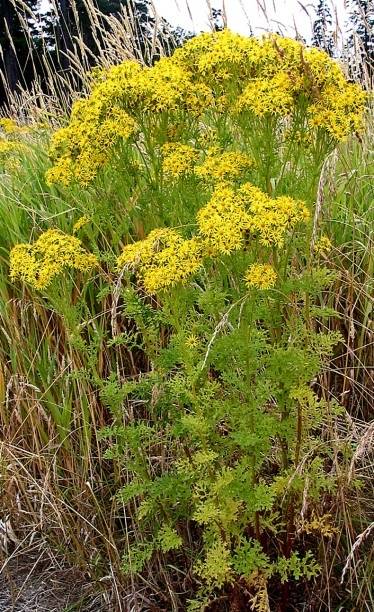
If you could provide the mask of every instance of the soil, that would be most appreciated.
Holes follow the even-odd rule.
[[[79,611],[84,612],[95,609],[92,605],[92,600],[89,604],[90,595],[90,588],[83,574],[77,570],[56,564],[56,559],[48,557],[44,554],[37,554],[30,552],[11,556],[7,559],[1,558],[0,563],[0,612],[58,612]],[[101,609],[100,603],[98,602],[97,610]]]

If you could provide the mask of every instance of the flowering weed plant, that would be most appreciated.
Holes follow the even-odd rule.
[[[150,68],[130,61],[93,75],[91,95],[75,103],[69,123],[53,134],[46,180],[51,197],[63,202],[80,196],[79,217],[70,227],[47,229],[33,241],[15,245],[10,254],[11,281],[22,281],[29,291],[42,291],[43,299],[58,312],[54,282],[65,283],[70,292],[60,313],[66,322],[71,363],[78,363],[68,379],[100,408],[100,420],[86,405],[81,425],[89,445],[91,417],[96,432],[99,420],[101,447],[113,467],[116,516],[126,537],[121,553],[121,573],[128,584],[154,574],[151,591],[172,593],[166,604],[177,610],[290,609],[321,572],[321,539],[328,544],[337,532],[330,518],[339,478],[331,466],[333,452],[341,453],[343,463],[350,460],[352,448],[342,442],[337,452],[326,427],[343,412],[333,395],[320,393],[317,382],[344,338],[338,331],[327,329],[333,310],[321,307],[321,296],[336,279],[325,259],[334,242],[319,231],[315,205],[323,164],[339,142],[362,129],[365,96],[359,85],[348,83],[339,65],[320,50],[305,48],[301,43],[275,35],[250,39],[226,31],[198,36]],[[59,434],[70,429],[65,420]],[[106,358],[97,358],[103,346]]]

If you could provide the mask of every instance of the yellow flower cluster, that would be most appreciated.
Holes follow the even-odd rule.
[[[203,163],[195,168],[195,172],[197,176],[205,180],[212,179],[215,181],[229,180],[237,178],[244,172],[253,166],[253,161],[248,155],[239,152],[231,151],[220,153],[218,147],[214,147],[209,150],[206,158]]]
[[[171,229],[167,228],[152,230],[146,239],[127,245],[123,250],[117,261],[118,267],[121,269],[125,267],[135,270],[141,266],[147,266],[151,264],[154,254],[166,248],[176,248],[182,239],[178,233]]]
[[[306,222],[310,217],[309,211],[303,202],[292,198],[288,196],[280,196],[276,198],[272,198],[250,183],[245,183],[239,190],[239,195],[247,206],[251,214],[250,229],[251,233],[258,235],[260,242],[265,246],[273,246],[282,247],[287,233],[293,230],[298,223]]]
[[[274,269],[271,265],[265,264],[252,264],[248,269],[245,276],[245,280],[248,287],[253,287],[264,290],[272,288],[275,284],[277,279],[277,275]]]
[[[85,186],[95,177],[99,169],[105,165],[109,159],[116,144],[122,139],[127,139],[135,133],[137,128],[135,120],[127,113],[116,105],[115,100],[100,99],[96,90],[90,98],[78,101],[74,104],[69,125],[57,131],[53,136],[50,149],[50,156],[54,163],[53,167],[48,170],[46,176],[47,184],[59,183],[67,185],[74,180]]]
[[[308,110],[310,119],[310,123],[312,127],[320,127],[325,129],[337,140],[342,140],[350,131],[359,131],[362,127],[362,109],[365,103],[366,95],[359,84],[345,84],[343,88],[339,89],[334,85],[329,85],[325,87],[323,96],[320,101],[310,106]]]
[[[293,230],[298,223],[308,221],[310,214],[304,203],[286,196],[272,198],[250,183],[245,183],[237,191],[230,185],[221,182],[216,188],[209,203],[198,212],[197,219],[199,230],[212,252],[229,253],[242,247],[246,237],[250,234],[256,235],[264,246],[273,246],[281,247],[284,243],[286,235]]]
[[[20,150],[20,143],[1,138],[0,139],[0,158],[16,152]]]
[[[146,239],[126,246],[117,261],[119,269],[128,268],[138,273],[147,292],[152,294],[185,281],[202,267],[204,257],[231,253],[242,248],[251,235],[258,237],[261,243],[267,246],[273,245],[279,247],[283,245],[286,235],[294,229],[297,223],[308,220],[309,213],[304,204],[286,196],[282,196],[273,199],[248,182],[237,190],[231,185],[221,181],[216,187],[209,202],[197,212],[197,222],[199,233],[187,241],[175,230],[168,228],[152,230]],[[271,266],[257,264],[249,269],[246,278],[247,284],[261,288],[270,288],[275,282],[276,276]]]
[[[257,116],[261,117],[267,114],[286,116],[292,111],[294,104],[294,87],[288,73],[280,72],[272,77],[268,78],[253,79],[245,88],[237,101],[236,108],[239,111],[247,110],[252,112]]]
[[[20,154],[27,149],[26,144],[20,139],[20,135],[29,130],[24,127],[20,127],[12,118],[0,118],[0,132],[3,134],[0,137],[0,163],[5,171],[11,174],[16,173],[21,167]]]
[[[306,87],[314,85],[321,89],[327,86],[347,85],[348,84],[340,66],[340,65],[323,51],[315,47],[303,49],[304,72],[303,79],[306,83]]]
[[[330,252],[332,248],[332,244],[329,238],[325,235],[321,235],[314,245],[314,252],[318,255],[320,255],[324,257]]]
[[[145,240],[126,246],[117,261],[119,269],[128,268],[138,272],[142,280],[146,292],[154,294],[161,290],[171,287],[178,283],[184,282],[202,266],[202,245],[196,237],[186,240],[174,230],[166,228],[153,230]]]
[[[190,40],[170,57],[163,58],[150,67],[143,67],[133,61],[127,61],[110,69],[95,73],[90,96],[74,103],[70,124],[58,131],[52,141],[51,154],[54,166],[48,173],[48,181],[67,183],[76,180],[86,185],[109,159],[111,150],[121,138],[127,139],[134,134],[148,113],[147,130],[153,130],[157,123],[153,115],[161,114],[173,125],[182,112],[190,113],[191,120],[211,112],[228,114],[235,121],[243,110],[260,117],[267,115],[281,117],[290,115],[298,107],[305,107],[310,127],[323,128],[336,139],[342,139],[350,132],[361,127],[365,97],[361,87],[348,83],[338,63],[321,50],[305,48],[300,42],[274,35],[259,38],[245,37],[226,30],[220,32],[202,34]],[[197,129],[204,129],[204,121],[198,121]]]
[[[51,229],[43,233],[33,244],[25,243],[15,245],[10,254],[10,276],[13,281],[17,279],[23,280],[37,289],[43,289],[48,286],[55,276],[59,274],[66,268],[73,268],[82,271],[87,271],[97,265],[97,259],[94,255],[89,253],[83,248],[79,239],[65,234],[58,229]]]
[[[199,210],[197,214],[197,221],[200,233],[206,241],[206,245],[211,249],[213,253],[222,253],[227,254],[239,249],[243,246],[245,231],[250,229],[251,225],[251,219],[242,202],[232,187],[224,183],[217,186],[208,204]]]
[[[18,134],[23,132],[28,129],[27,128],[23,128],[17,125],[17,124],[13,119],[4,117],[5,118],[0,118],[0,127],[5,134]]]
[[[178,178],[194,172],[200,178],[207,181],[227,181],[236,179],[247,170],[252,167],[254,163],[251,157],[243,153],[235,151],[231,151],[221,152],[218,146],[211,147],[203,163],[196,165],[199,155],[199,151],[195,148],[189,145],[177,142],[170,142],[162,146],[163,160],[163,170],[166,176],[172,178]]]
[[[337,139],[343,139],[351,130],[359,129],[361,125],[365,98],[361,87],[349,85],[339,64],[324,52],[314,48],[305,48],[300,42],[273,34],[259,38],[247,38],[229,31],[225,30],[218,33],[200,35],[189,41],[174,53],[173,60],[210,86],[214,92],[217,101],[217,93],[226,98],[225,103],[221,104],[223,110],[249,110],[260,117],[266,114],[288,115],[297,104],[299,98],[310,106],[309,115],[311,127],[315,125],[314,119]],[[340,127],[339,131],[332,129],[331,117],[323,117],[319,112],[324,106],[325,98]],[[352,98],[352,93],[357,94],[356,100]],[[345,121],[342,120],[345,108]]]
[[[73,228],[73,234],[77,233],[80,229],[90,222],[90,218],[86,215],[84,215],[80,217],[74,225]]]
[[[10,137],[8,131],[8,137],[4,138],[0,137],[0,164],[6,172],[11,174],[18,171],[21,167],[21,163],[19,157],[22,152],[26,150],[26,146],[21,142],[17,140],[11,139],[14,135],[14,133],[10,133]]]
[[[230,253],[243,247],[251,235],[257,236],[262,244],[282,247],[287,233],[293,230],[296,224],[307,219],[309,214],[303,203],[284,196],[273,199],[248,182],[236,190],[232,185],[223,182],[218,184],[209,201],[197,214],[198,235],[186,240],[175,230],[168,228],[152,230],[146,239],[126,246],[117,260],[118,269],[128,268],[138,274],[147,293],[153,294],[185,281],[202,267],[204,257]],[[18,244],[12,250],[10,256],[10,273],[12,280],[21,279],[38,289],[44,288],[66,267],[86,271],[98,264],[96,257],[85,251],[77,236],[68,236],[56,228],[43,233],[34,244]],[[276,278],[270,266],[257,264],[250,268],[246,276],[247,284],[261,288],[268,288],[274,284]],[[73,226],[75,232],[89,220],[84,216]]]
[[[162,167],[166,177],[173,178],[178,178],[191,172],[198,158],[198,151],[193,147],[189,145],[181,143],[167,143],[162,147],[163,159]]]
[[[155,112],[160,112],[177,110],[181,106],[185,104],[185,97],[191,84],[190,75],[181,67],[175,64],[167,58],[163,58],[151,68],[146,68],[138,74],[135,80],[134,85],[138,92],[140,102],[143,109]]]

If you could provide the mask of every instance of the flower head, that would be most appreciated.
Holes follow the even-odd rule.
[[[250,228],[251,222],[250,218],[241,200],[237,195],[232,187],[224,183],[217,186],[208,204],[199,210],[197,218],[200,233],[205,239],[207,245],[215,252],[227,254],[240,248],[243,246],[245,232]]]
[[[90,222],[90,218],[86,215],[84,215],[80,217],[74,225],[73,228],[73,234],[77,233],[81,228]]]
[[[361,128],[366,96],[359,85],[348,83],[339,64],[321,50],[305,48],[299,41],[272,35],[257,38],[241,36],[226,29],[222,32],[204,33],[187,42],[171,56],[162,58],[149,68],[133,61],[127,61],[106,70],[97,70],[91,80],[92,90],[88,97],[74,103],[69,124],[56,132],[52,140],[50,154],[54,166],[48,173],[48,181],[68,184],[73,181],[86,185],[96,176],[100,168],[109,163],[113,150],[121,140],[127,141],[140,130],[140,125],[146,125],[148,143],[160,126],[157,117],[162,117],[162,125],[179,120],[182,111],[197,133],[207,121],[195,121],[213,109],[216,115],[223,114],[236,120],[242,111],[251,114],[255,119],[270,116],[279,119],[292,115],[302,108],[307,113],[310,129],[322,129],[334,139],[341,140],[349,133]],[[228,172],[216,165],[217,178],[226,178]],[[8,120],[3,120],[3,129],[13,129]],[[233,167],[226,158],[231,174]],[[175,170],[175,164],[171,169],[171,175]]]
[[[239,193],[249,210],[251,220],[250,227],[251,232],[259,237],[260,242],[265,246],[273,246],[282,247],[284,243],[287,233],[293,230],[298,223],[304,223],[310,218],[310,213],[303,202],[292,198],[288,196],[280,196],[276,198],[272,198],[253,185],[246,183],[240,188]]]
[[[248,269],[245,276],[245,280],[248,287],[251,288],[253,287],[264,290],[272,288],[275,284],[277,279],[277,275],[274,269],[271,265],[267,264],[252,264]]]
[[[137,242],[124,248],[122,254],[118,257],[117,262],[119,268],[130,268],[138,273],[148,294],[154,294],[180,283],[186,282],[188,278],[199,270],[202,265],[203,252],[202,243],[196,238],[185,240],[174,230],[165,228],[153,230],[146,239]]]
[[[99,263],[94,255],[89,253],[83,248],[80,240],[74,236],[67,235],[57,229],[51,229],[40,235],[34,244],[25,243],[16,245],[10,252],[10,276],[12,281],[19,279],[28,283],[37,289],[43,289],[49,285],[54,278],[66,268],[71,268],[86,272]]]
[[[25,129],[17,125],[17,124],[13,119],[9,118],[0,118],[0,128],[7,134],[12,134],[10,135],[21,133],[26,130]]]
[[[197,160],[199,154],[197,150],[188,144],[170,142],[162,146],[163,160],[162,167],[167,178],[177,178],[186,175],[192,171],[193,167]]]
[[[216,181],[229,180],[237,178],[244,172],[253,166],[253,160],[247,155],[243,153],[235,151],[228,151],[221,153],[217,147],[212,147],[203,163],[195,168],[195,172],[198,177],[203,179]]]
[[[314,251],[317,255],[326,256],[332,248],[332,244],[328,236],[324,235],[319,236],[321,237],[315,242],[314,247]]]
[[[292,111],[295,102],[294,97],[294,88],[291,78],[285,73],[280,72],[269,78],[260,78],[251,80],[239,98],[237,104],[237,111],[247,110],[251,111],[256,115],[260,117],[267,115],[279,115],[286,116]]]

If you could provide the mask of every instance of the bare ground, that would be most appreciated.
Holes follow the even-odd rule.
[[[85,612],[102,610],[102,603],[93,596],[92,588],[82,573],[76,569],[67,567],[56,561],[56,558],[39,551],[24,551],[20,554],[13,554],[5,558],[0,558],[0,612],[57,612],[78,611]]]

